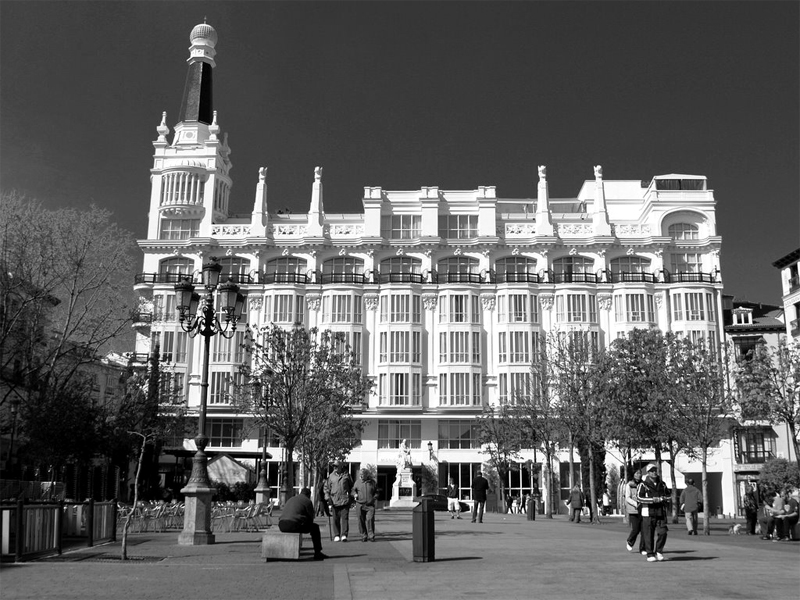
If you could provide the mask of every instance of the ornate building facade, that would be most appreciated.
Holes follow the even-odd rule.
[[[441,476],[453,475],[467,498],[472,475],[486,459],[477,442],[477,416],[484,406],[506,403],[529,372],[536,348],[553,331],[582,331],[601,347],[635,327],[659,327],[718,344],[723,339],[721,278],[714,194],[703,175],[661,174],[644,181],[606,179],[599,165],[571,198],[551,198],[545,166],[531,173],[531,198],[504,198],[493,185],[461,191],[431,187],[402,191],[365,187],[359,213],[329,214],[325,212],[322,167],[311,172],[308,212],[288,214],[270,207],[266,168],[259,169],[251,213],[244,218],[230,215],[231,173],[230,149],[211,101],[211,80],[217,35],[206,23],[192,30],[189,68],[181,115],[171,131],[165,113],[156,131],[147,239],[140,241],[145,265],[134,286],[141,298],[142,317],[137,322],[137,353],[148,354],[156,344],[192,408],[200,404],[201,338],[189,339],[176,320],[174,283],[197,272],[210,256],[219,257],[226,277],[241,285],[248,297],[247,324],[296,324],[344,332],[375,386],[359,417],[367,422],[361,445],[350,454],[351,463],[377,465],[380,488],[391,490],[399,441],[408,439],[414,463],[438,463]],[[241,333],[229,341],[219,336],[212,339],[208,421],[209,453],[226,453],[241,459],[258,458],[263,441],[226,402],[226,389],[243,359]],[[542,456],[531,450],[507,483],[512,493],[526,492]],[[270,463],[270,485],[278,488],[278,469]],[[269,453],[279,460],[282,452],[267,439]]]

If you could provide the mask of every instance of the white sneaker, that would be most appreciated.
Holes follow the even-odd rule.
[[[342,536],[341,538],[341,542],[346,542],[347,540],[347,536]]]
[[[664,561],[665,559],[665,557],[660,553],[656,553],[656,559],[659,561]]]
[[[631,552],[633,551],[633,547],[629,544],[626,541],[626,545],[627,551]]]
[[[649,562],[656,562],[657,560],[658,559],[654,556],[651,556],[646,559],[648,563]]]
[[[647,556],[647,552],[643,550],[642,552],[641,550],[641,554],[644,556]]]
[[[333,539],[334,542],[338,542],[340,541],[340,537],[339,536],[335,536]]]

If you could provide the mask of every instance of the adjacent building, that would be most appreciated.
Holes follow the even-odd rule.
[[[773,262],[773,266],[779,269],[781,273],[781,281],[783,308],[785,315],[785,322],[786,332],[790,339],[800,340],[800,248]]]
[[[551,197],[546,166],[531,171],[531,196],[507,199],[493,184],[459,191],[430,186],[402,191],[365,186],[359,213],[335,214],[325,211],[323,168],[309,169],[308,211],[288,213],[270,205],[266,167],[253,176],[252,211],[244,216],[231,215],[232,165],[221,112],[214,111],[211,94],[217,35],[211,26],[202,23],[193,29],[186,86],[180,114],[172,129],[163,114],[154,148],[147,238],[139,241],[145,260],[134,287],[142,299],[135,353],[144,358],[157,344],[175,382],[185,393],[189,408],[200,406],[201,338],[191,339],[178,326],[174,285],[181,277],[194,277],[209,256],[219,257],[226,277],[241,285],[248,297],[247,324],[300,324],[343,332],[376,386],[359,416],[367,422],[361,444],[349,456],[351,463],[376,465],[380,488],[391,491],[399,442],[408,439],[414,464],[437,463],[441,477],[453,476],[467,498],[472,476],[486,459],[478,445],[476,417],[484,406],[507,403],[527,375],[537,347],[551,331],[581,331],[600,347],[635,327],[659,327],[718,345],[724,339],[722,284],[714,193],[703,175],[668,173],[635,180],[608,179],[601,166],[587,165],[587,180],[577,182],[574,197]],[[277,496],[281,452],[268,432],[248,431],[246,417],[232,410],[225,395],[243,357],[241,332],[232,339],[212,338],[207,452],[256,463],[265,442],[275,461],[269,463],[269,481]],[[730,449],[727,443],[708,468],[718,475],[718,497],[726,512],[733,512]],[[540,468],[541,454],[531,449],[506,483],[512,494],[525,493]],[[187,440],[164,469],[166,484],[180,487],[191,469],[181,459],[192,455],[193,442]],[[567,463],[553,466],[566,487]],[[677,464],[684,473],[699,473],[699,465]]]

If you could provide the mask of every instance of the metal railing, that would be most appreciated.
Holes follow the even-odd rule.
[[[169,283],[174,284],[183,281],[193,281],[193,274],[173,273],[139,273],[134,276],[134,284],[146,284]]]
[[[65,538],[86,540],[85,545],[91,547],[98,543],[116,540],[116,501],[98,502],[90,499],[84,503],[26,503],[21,500],[14,503],[0,505],[0,539],[1,561],[6,562],[20,562],[52,554],[61,554]]]

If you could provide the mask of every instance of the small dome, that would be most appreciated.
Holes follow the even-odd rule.
[[[215,29],[211,26],[205,23],[195,26],[191,32],[190,37],[190,42],[194,44],[196,40],[204,39],[206,43],[213,48],[216,44],[218,39]]]

